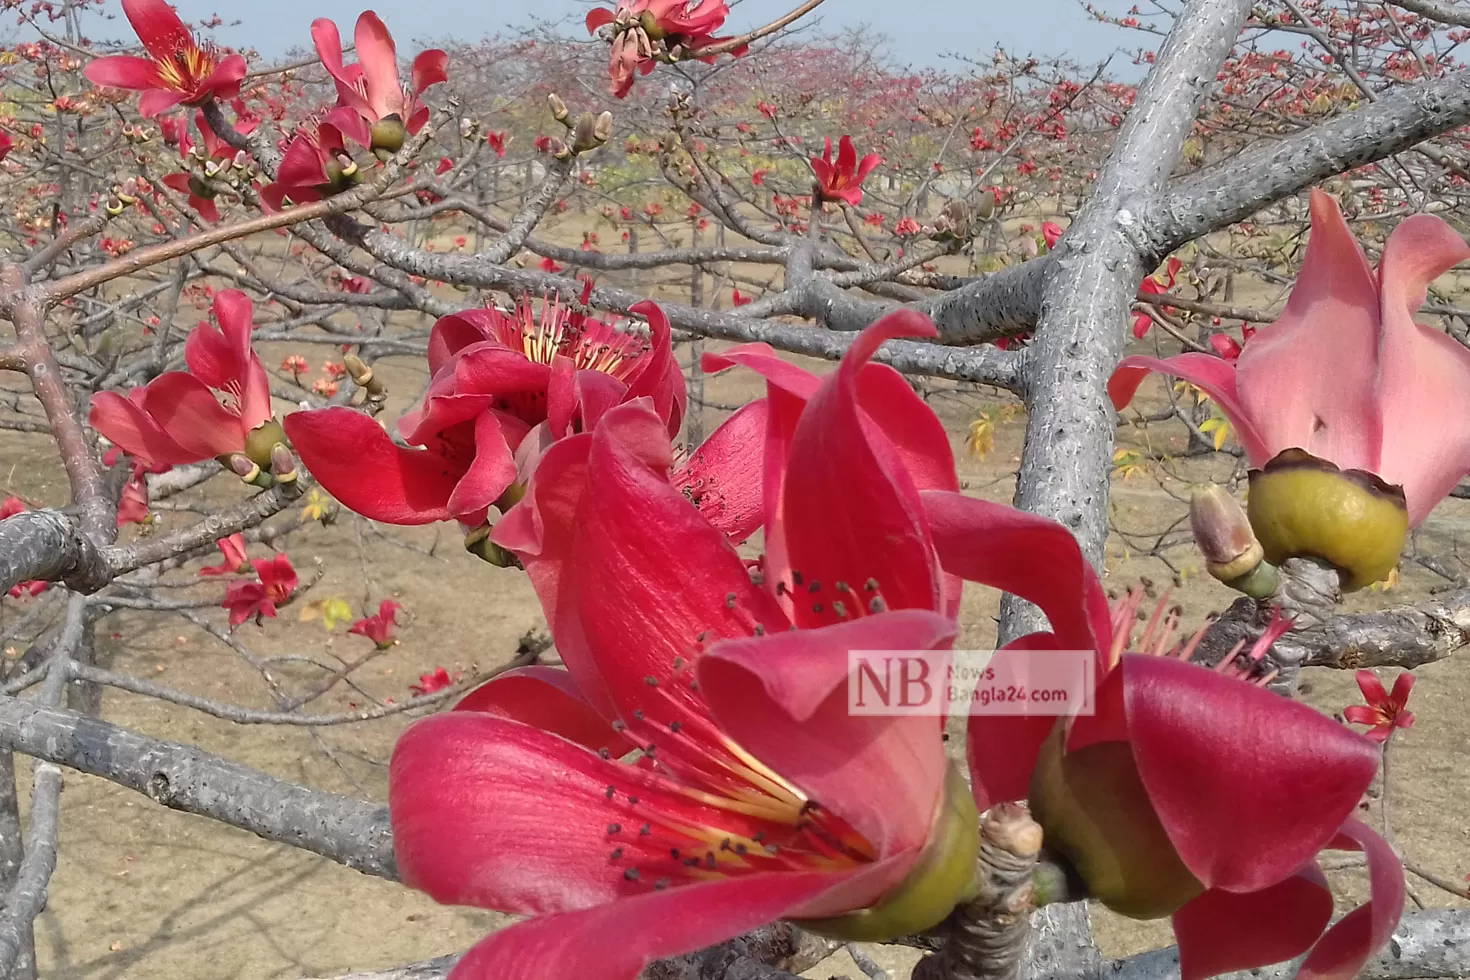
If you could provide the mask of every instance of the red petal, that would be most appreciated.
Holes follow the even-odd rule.
[[[596,908],[531,920],[497,932],[470,949],[450,973],[451,980],[568,980],[633,980],[649,962],[710,946],[811,906],[854,872],[763,873],[654,892]]]
[[[201,94],[220,99],[232,99],[238,96],[241,84],[247,73],[248,65],[243,56],[236,54],[231,54],[220,61],[213,72],[204,81],[200,88]],[[199,100],[191,98],[189,103],[197,105]]]
[[[346,81],[347,77],[344,71],[343,50],[339,31],[335,23],[327,18],[317,18],[311,23],[310,31],[315,48],[324,68],[336,81]]]
[[[972,793],[979,809],[984,810],[998,803],[1026,799],[1041,747],[1058,722],[1055,716],[1032,714],[1002,715],[979,710],[970,714],[967,724],[966,751],[971,778]],[[1002,658],[1045,655],[1043,651],[1066,649],[1053,634],[1043,632],[1021,637],[993,655]]]
[[[1058,641],[1053,648],[1099,651],[1099,678],[1105,671],[1112,630],[1106,597],[1092,569],[1069,531],[1054,521],[1006,506],[953,493],[932,491],[922,494],[925,512],[943,568],[964,578],[1010,592],[1037,604],[1045,612]]]
[[[763,449],[769,418],[769,403],[765,398],[744,405],[733,414],[670,475],[670,480],[698,509],[705,519],[725,533],[733,543],[741,543],[760,527],[762,520],[762,485]]]
[[[606,747],[613,757],[621,757],[636,748],[587,703],[566,670],[540,665],[533,665],[509,671],[475,688],[456,705],[454,710],[479,712],[522,723],[566,739],[593,750]]]
[[[1138,355],[1126,357],[1120,363],[1109,381],[1109,393],[1115,407],[1120,411],[1131,401],[1143,379],[1151,372],[1161,372],[1184,380],[1206,392],[1230,421],[1236,435],[1252,466],[1262,466],[1285,446],[1271,448],[1277,443],[1268,438],[1237,392],[1236,367],[1237,363],[1209,354],[1191,352],[1164,359]]]
[[[667,420],[671,437],[677,434],[682,420],[682,400],[677,394],[685,391],[684,377],[673,354],[670,322],[662,308],[652,301],[644,301],[630,307],[630,312],[647,318],[651,333],[650,349],[640,359],[636,375],[629,379],[627,399],[647,396],[652,398],[659,416]]]
[[[716,721],[737,743],[856,829],[885,856],[921,846],[928,836],[943,786],[946,764],[938,716],[947,689],[944,674],[918,675],[934,713],[879,715],[856,711],[849,704],[853,651],[947,650],[959,630],[953,620],[925,610],[900,610],[815,629],[719,642],[699,661],[698,679]],[[907,663],[928,666],[930,661],[911,660]]]
[[[1405,707],[1413,689],[1415,681],[1415,675],[1410,671],[1401,671],[1396,679],[1389,703],[1396,709],[1400,711]]]
[[[840,177],[851,177],[855,172],[857,160],[855,148],[850,137],[845,135],[840,138],[837,160],[835,168],[837,173]]]
[[[1311,194],[1312,229],[1303,266],[1283,314],[1244,349],[1238,361],[1237,385],[1240,403],[1262,440],[1266,458],[1296,446],[1345,468],[1376,470],[1383,433],[1375,383],[1379,369],[1378,289],[1366,259],[1332,198],[1316,189]]]
[[[403,105],[403,91],[399,76],[395,43],[389,31],[374,11],[365,11],[357,19],[354,35],[355,47],[369,103],[378,118],[401,112]]]
[[[1205,886],[1239,892],[1259,890],[1282,880],[1321,850],[1357,805],[1377,769],[1380,752],[1371,743],[1313,709],[1237,679],[1181,661],[1130,653],[1121,659],[1129,734],[1139,773],[1163,825],[1185,865]]]
[[[1356,682],[1367,705],[1374,708],[1382,708],[1388,704],[1388,693],[1372,670],[1362,669],[1355,673]]]
[[[470,523],[467,518],[480,514],[496,501],[516,479],[518,474],[511,447],[495,413],[485,411],[474,420],[475,444],[473,462],[455,486],[446,505],[451,516]]]
[[[584,21],[589,34],[593,34],[600,28],[614,22],[615,16],[611,8],[599,7],[589,11]]]
[[[532,915],[590,907],[653,889],[654,881],[625,879],[624,868],[653,863],[670,864],[665,826],[702,826],[706,810],[678,791],[675,785],[643,768],[605,759],[584,747],[528,725],[476,711],[455,711],[421,720],[410,727],[395,745],[389,773],[389,804],[397,866],[404,882],[439,901]],[[640,836],[637,829],[651,818],[658,820],[660,834]],[[610,855],[619,846],[624,851],[618,860]],[[637,796],[637,810],[627,799]]]
[[[927,316],[903,310],[884,317],[861,333],[838,366],[808,403],[793,433],[779,504],[772,527],[773,536],[784,537],[790,568],[802,575],[807,593],[794,597],[797,622],[832,623],[835,601],[867,603],[863,585],[876,578],[886,608],[939,609],[943,600],[941,580],[915,484],[896,449],[866,421],[858,403],[858,378],[866,362],[884,341],[897,336],[935,336],[935,328]],[[837,583],[849,585],[845,595]]]
[[[85,66],[84,75],[96,85],[131,90],[145,90],[161,86],[157,73],[155,62],[150,59],[124,55],[115,55],[94,59]]]
[[[1319,869],[1312,864],[1281,882],[1262,890],[1240,894],[1216,889],[1205,892],[1174,915],[1172,922],[1179,949],[1181,980],[1201,980],[1238,970],[1248,970],[1294,958],[1312,948],[1332,918],[1333,898]]]
[[[1470,247],[1460,235],[1438,217],[1419,215],[1403,221],[1388,239],[1379,270],[1382,305],[1382,331],[1378,347],[1377,406],[1382,413],[1382,445],[1376,473],[1405,489],[1411,526],[1418,526],[1470,469],[1470,435],[1459,426],[1443,426],[1440,421],[1470,413],[1470,352],[1444,332],[1416,324],[1411,315],[1422,305],[1428,284],[1450,267],[1470,257]],[[1322,365],[1320,370],[1333,370],[1331,363]]]
[[[143,92],[140,98],[138,107],[140,115],[145,118],[151,118],[180,104],[185,96],[181,93],[164,89],[154,89]]]
[[[159,60],[169,59],[176,53],[195,46],[192,33],[179,17],[173,7],[164,0],[122,0],[122,6],[128,21],[150,55]]]
[[[114,392],[105,391],[92,395],[89,421],[92,427],[128,454],[146,462],[151,467],[163,467],[197,461],[200,457],[181,446],[166,434],[141,406],[141,387],[137,399],[123,397]]]
[[[1351,912],[1331,928],[1315,946],[1297,975],[1300,980],[1350,980],[1357,975],[1369,958],[1388,943],[1401,918],[1406,893],[1403,867],[1390,846],[1374,831],[1356,819],[1347,819],[1341,829],[1341,836],[1331,845],[1338,849],[1355,847],[1364,851],[1368,862],[1371,896],[1370,901]]]
[[[239,416],[224,408],[210,389],[198,378],[183,372],[168,372],[156,378],[147,386],[142,406],[175,442],[196,455],[197,460],[244,450],[246,432]]]
[[[420,52],[415,58],[411,67],[411,82],[413,94],[418,95],[433,85],[447,82],[447,70],[448,54],[441,49],[430,49]]]
[[[609,411],[593,434],[588,457],[587,490],[580,501],[570,555],[562,569],[552,638],[578,685],[604,715],[626,719],[640,709],[655,723],[678,719],[678,709],[704,714],[703,705],[683,683],[673,682],[677,661],[694,662],[701,641],[753,635],[758,625],[773,633],[788,627],[770,595],[752,583],[744,563],[720,531],[706,522],[666,477],[670,449],[662,423],[640,401]]]
[[[367,416],[348,408],[334,407],[320,410],[296,412],[286,416],[282,423],[299,457],[323,487],[349,509],[371,519],[398,524],[422,524],[451,518],[447,503],[464,471],[435,452],[402,448],[394,444],[379,424]]]

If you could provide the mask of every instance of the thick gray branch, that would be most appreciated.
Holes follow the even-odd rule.
[[[391,879],[396,877],[387,807],[290,783],[187,745],[158,740],[64,709],[47,707],[9,697],[0,697],[0,742],[34,758],[99,776],[137,791],[166,807],[207,817],[324,856],[362,872]]]
[[[1437,0],[1390,0],[1394,5],[1416,14],[1445,23],[1470,28],[1470,9],[1458,5]]]

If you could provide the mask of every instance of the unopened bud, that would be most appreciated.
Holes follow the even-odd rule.
[[[199,174],[190,174],[188,184],[189,192],[191,196],[207,200],[214,199],[217,195],[217,190],[209,181]]]
[[[344,366],[355,383],[362,387],[368,386],[374,378],[373,370],[355,354],[347,353],[343,357]]]
[[[1194,488],[1190,506],[1191,530],[1211,576],[1224,583],[1252,594],[1267,586],[1262,576],[1256,574],[1263,566],[1271,570],[1268,578],[1275,579],[1274,568],[1264,563],[1264,552],[1242,507],[1225,488],[1215,484],[1205,484]]]
[[[287,445],[278,442],[272,447],[270,455],[271,473],[277,483],[283,485],[294,484],[299,476],[295,458]]]
[[[572,155],[572,150],[562,140],[553,137],[549,139],[546,145],[548,153],[555,159],[563,160]]]
[[[105,205],[106,213],[110,216],[115,217],[120,215],[125,211],[127,206],[124,202],[117,198],[113,197],[108,199]]]
[[[559,122],[565,123],[570,114],[568,108],[562,99],[555,93],[548,94],[548,103],[554,118]]]
[[[234,156],[232,160],[232,165],[235,169],[243,171],[247,169],[249,165],[249,157],[246,151],[240,149]]]
[[[467,139],[474,133],[478,126],[476,121],[466,117],[462,117],[459,122],[459,130],[461,138]]]
[[[259,485],[259,481],[266,476],[259,465],[243,453],[233,453],[228,456],[227,463],[228,468],[245,483]]]
[[[605,111],[597,116],[594,128],[594,135],[600,144],[606,143],[612,134],[613,114],[609,111]]]

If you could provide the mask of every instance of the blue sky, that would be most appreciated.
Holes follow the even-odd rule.
[[[827,30],[867,23],[891,38],[891,53],[900,62],[916,65],[944,65],[944,53],[961,53],[984,57],[999,43],[1015,54],[1070,55],[1086,63],[1101,60],[1121,44],[1138,45],[1140,37],[1093,21],[1077,0],[910,0],[828,0],[817,12]],[[227,5],[219,0],[172,0],[187,20],[201,20],[217,12],[228,21],[241,21],[218,32],[226,44],[256,47],[269,57],[295,46],[309,45],[309,22],[320,15],[334,18],[349,34],[351,21],[370,4],[400,39],[424,40],[449,35],[469,40],[529,22],[533,16],[575,25],[592,5],[590,0],[241,0]],[[736,31],[760,25],[789,10],[795,0],[739,0],[728,25]],[[99,37],[125,37],[120,27],[104,28],[93,17],[89,32]],[[104,9],[120,16],[120,6],[109,1]]]

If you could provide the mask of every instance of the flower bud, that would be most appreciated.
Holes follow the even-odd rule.
[[[570,114],[568,108],[563,100],[555,93],[548,94],[548,104],[555,120],[559,122],[566,122]]]
[[[604,111],[597,116],[594,127],[594,136],[600,144],[606,143],[612,134],[613,114],[609,111]]]
[[[232,453],[221,461],[245,483],[255,485],[264,485],[262,481],[269,481],[269,477],[258,464],[242,453]]]
[[[470,138],[478,127],[478,122],[467,117],[462,117],[459,121],[459,131],[462,139],[466,139]]]
[[[1246,514],[1231,494],[1223,487],[1213,484],[1205,484],[1194,488],[1190,508],[1191,526],[1196,543],[1205,559],[1207,568],[1211,576],[1224,583],[1259,598],[1266,598],[1274,589],[1276,580],[1275,567],[1263,562],[1264,550],[1256,538]]]
[[[296,467],[296,460],[287,445],[281,442],[277,442],[270,451],[270,471],[278,484],[286,484],[293,483],[298,479],[299,473]]]
[[[190,195],[205,200],[213,200],[217,195],[217,189],[204,177],[196,173],[190,175],[188,185]]]

